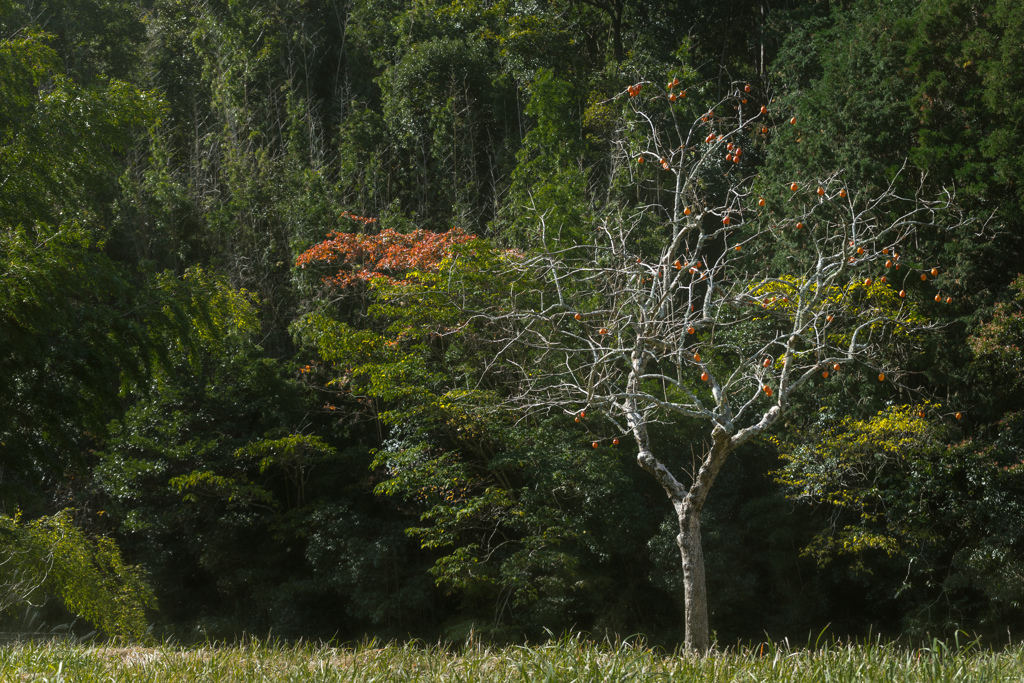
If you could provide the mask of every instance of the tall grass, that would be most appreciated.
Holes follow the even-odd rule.
[[[972,646],[949,646],[937,641],[927,648],[909,649],[880,643],[830,644],[807,650],[769,643],[701,657],[660,652],[635,643],[599,644],[577,637],[567,637],[544,645],[497,648],[471,643],[459,649],[413,644],[382,645],[372,642],[353,648],[254,642],[233,646],[173,647],[112,647],[49,643],[25,643],[0,647],[0,681],[56,682],[163,681],[241,682],[258,681],[431,681],[457,683],[524,681],[579,683],[594,681],[702,681],[728,683],[790,683],[897,682],[930,683],[1024,681],[1024,648],[1015,645],[996,652]]]

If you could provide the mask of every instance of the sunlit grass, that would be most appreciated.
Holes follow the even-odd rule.
[[[447,682],[520,681],[584,682],[589,681],[684,681],[809,683],[859,681],[896,681],[940,683],[966,681],[1024,681],[1024,648],[1016,645],[996,652],[974,646],[955,648],[937,642],[929,648],[913,649],[881,644],[834,644],[808,650],[767,644],[699,657],[667,653],[632,643],[609,645],[571,636],[545,645],[493,648],[473,643],[458,649],[414,644],[367,644],[355,647],[250,642],[242,645],[189,647],[131,647],[30,643],[0,647],[0,681],[75,681],[213,681],[443,681]]]

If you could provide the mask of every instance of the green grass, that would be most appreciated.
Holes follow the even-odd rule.
[[[769,644],[699,658],[662,652],[633,644],[607,645],[572,637],[540,646],[493,648],[474,644],[456,650],[417,644],[365,645],[353,648],[255,643],[237,646],[171,647],[116,647],[29,643],[0,647],[0,681],[35,682],[66,681],[75,683],[121,681],[431,681],[461,683],[520,681],[584,682],[591,681],[676,681],[830,683],[859,681],[931,683],[969,681],[1024,681],[1024,647],[1015,646],[996,652],[973,647],[954,649],[937,642],[931,648],[909,649],[880,644],[829,645],[815,649],[795,649]]]

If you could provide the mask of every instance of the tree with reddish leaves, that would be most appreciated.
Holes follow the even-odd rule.
[[[435,271],[444,257],[449,254],[453,246],[476,239],[456,227],[444,234],[418,229],[408,233],[400,233],[390,228],[372,235],[334,231],[328,234],[328,239],[308,249],[297,258],[296,265],[303,269],[309,265],[329,265],[333,272],[323,278],[324,283],[341,288],[349,287],[359,282],[369,282],[380,277],[391,283],[401,282],[406,274],[412,271]],[[376,220],[348,216],[369,224]]]

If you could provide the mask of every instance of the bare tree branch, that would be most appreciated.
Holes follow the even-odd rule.
[[[738,446],[767,431],[789,409],[793,396],[817,380],[858,367],[886,382],[900,381],[899,356],[913,350],[921,333],[934,327],[902,290],[905,279],[928,274],[903,266],[900,253],[921,227],[956,219],[951,192],[937,199],[925,199],[923,179],[909,197],[900,193],[911,171],[905,165],[880,194],[866,197],[845,186],[839,170],[813,181],[795,180],[765,189],[742,161],[742,145],[767,118],[767,107],[748,106],[744,90],[739,87],[686,128],[636,108],[615,151],[617,167],[630,174],[644,200],[637,206],[606,211],[587,244],[560,244],[548,238],[544,214],[535,208],[546,250],[505,259],[503,278],[514,283],[508,301],[468,312],[471,320],[491,331],[496,352],[492,365],[510,368],[519,378],[514,404],[528,414],[553,411],[575,416],[600,415],[636,441],[638,464],[661,484],[679,516],[679,538],[687,595],[687,645],[701,651],[709,646],[698,516],[722,463]],[[649,426],[681,419],[706,421],[713,437],[695,473],[681,482],[651,449]],[[630,86],[629,95],[635,97],[641,86]]]

